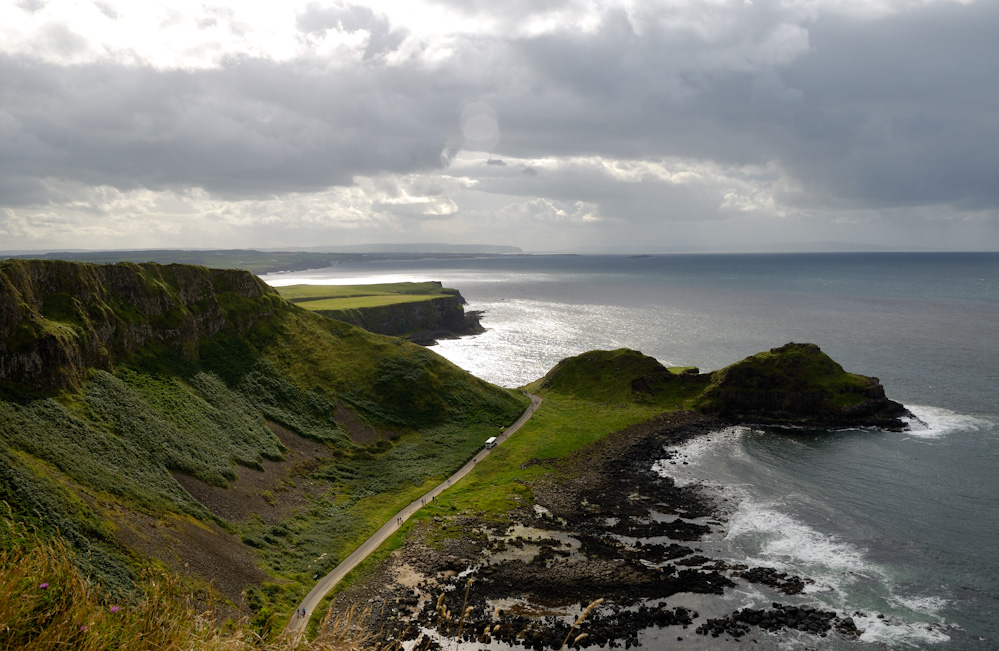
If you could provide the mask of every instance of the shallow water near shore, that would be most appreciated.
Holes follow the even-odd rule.
[[[707,371],[792,340],[814,342],[849,371],[879,376],[889,396],[908,405],[921,421],[909,432],[852,431],[780,434],[744,429],[720,433],[685,445],[686,465],[667,465],[679,480],[708,485],[729,515],[724,532],[707,542],[734,561],[746,560],[814,579],[803,600],[847,614],[862,612],[857,624],[866,631],[859,643],[904,648],[995,648],[999,643],[999,400],[999,350],[994,323],[999,323],[999,254],[832,254],[807,256],[544,256],[351,265],[264,278],[279,283],[438,280],[463,292],[471,309],[484,310],[484,335],[442,342],[433,349],[482,378],[507,386],[519,386],[540,377],[560,359],[592,349],[635,348],[669,365],[695,365]],[[647,632],[640,638],[645,648],[660,648],[670,640]],[[733,609],[768,595],[732,594]]]

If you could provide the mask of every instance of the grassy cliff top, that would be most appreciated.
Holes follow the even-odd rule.
[[[627,349],[618,349],[610,351],[596,350],[562,360],[545,376],[530,387],[541,392],[555,392],[602,403],[621,404],[637,401],[659,403],[664,408],[681,408],[696,393],[689,388],[701,384],[690,380],[697,377],[697,369],[693,367],[666,367],[657,360],[638,351]],[[668,385],[672,388],[668,391],[663,390]]]
[[[887,399],[878,379],[848,372],[812,343],[790,343],[783,346],[756,354],[714,372],[697,374],[696,369],[667,369],[656,360],[633,350],[593,351],[563,360],[532,387],[542,392],[551,392],[614,405],[634,403],[654,404],[666,410],[689,409],[744,422],[823,427],[863,426],[902,427],[898,418],[906,412],[902,406]]]
[[[275,288],[284,298],[305,308],[314,311],[344,310],[429,300],[443,296],[458,296],[457,290],[443,288],[439,282],[409,282],[361,285],[294,285]]]
[[[720,406],[729,397],[737,394],[781,392],[803,394],[819,394],[827,396],[831,405],[842,407],[860,403],[876,381],[869,377],[847,372],[814,344],[804,343],[790,343],[781,347],[758,353],[711,374],[711,383],[706,387],[701,407]]]

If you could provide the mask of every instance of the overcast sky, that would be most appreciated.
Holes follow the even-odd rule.
[[[829,241],[940,249],[999,250],[999,1],[952,0],[421,0],[352,2],[5,0],[0,3],[0,249],[311,246],[379,242],[507,243],[528,250],[657,250],[688,246],[742,246]]]

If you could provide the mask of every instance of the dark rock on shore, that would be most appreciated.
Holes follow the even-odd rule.
[[[724,618],[709,619],[695,630],[697,634],[715,637],[727,634],[737,639],[749,633],[752,627],[758,627],[772,633],[785,629],[793,629],[825,638],[833,628],[844,636],[856,637],[861,634],[851,617],[840,618],[834,612],[822,610],[807,606],[787,606],[774,602],[771,609],[760,609],[744,608]]]
[[[700,634],[737,640],[752,630],[765,634],[791,629],[807,634],[852,639],[857,633],[852,620],[806,606],[778,605],[764,611],[742,610],[727,616],[703,619],[700,613],[673,600],[682,597],[726,603],[720,598],[741,582],[759,584],[789,596],[799,593],[810,580],[766,568],[735,567],[693,546],[717,529],[725,514],[696,486],[682,486],[650,470],[651,460],[663,457],[663,448],[718,430],[722,422],[693,412],[668,413],[610,436],[599,446],[592,446],[564,460],[532,460],[531,465],[546,465],[551,471],[530,486],[535,502],[513,513],[511,522],[495,523],[467,514],[420,523],[401,548],[366,581],[352,586],[334,600],[334,611],[344,612],[354,603],[386,604],[385,640],[417,640],[417,648],[436,648],[433,631],[454,639],[460,626],[462,640],[484,644],[496,642],[533,649],[558,649],[568,637],[567,648],[640,646],[639,632],[675,628],[683,640],[685,628],[697,626]],[[599,597],[603,602],[588,613],[586,605]],[[588,616],[573,629],[572,621],[584,611]],[[688,642],[696,647],[697,636],[687,635]]]

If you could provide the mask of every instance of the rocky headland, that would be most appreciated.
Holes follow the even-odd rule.
[[[447,294],[426,300],[367,307],[333,310],[316,310],[321,315],[356,325],[374,333],[401,337],[421,345],[433,345],[438,340],[478,334],[486,331],[480,322],[482,311],[464,311],[465,300],[458,291],[444,289]]]
[[[636,351],[594,351],[561,361],[536,387],[610,405],[630,400],[683,406],[617,432],[565,458],[530,458],[521,467],[542,466],[546,472],[527,486],[530,495],[503,518],[484,512],[445,513],[416,525],[398,550],[368,576],[335,597],[334,614],[362,604],[380,613],[386,643],[411,643],[415,649],[434,649],[461,641],[491,648],[523,647],[533,649],[608,647],[716,649],[723,645],[773,649],[791,641],[806,647],[850,647],[863,633],[859,625],[870,614],[825,610],[803,595],[813,580],[768,567],[733,562],[711,543],[725,536],[728,508],[697,484],[680,484],[654,469],[654,463],[684,464],[677,447],[696,437],[707,437],[734,424],[816,430],[844,427],[904,428],[907,409],[886,397],[878,379],[847,373],[813,344],[792,343],[751,357],[712,373],[667,368]],[[741,607],[735,595],[748,591],[766,595],[766,607]],[[574,620],[584,611],[588,616],[574,627]]]

